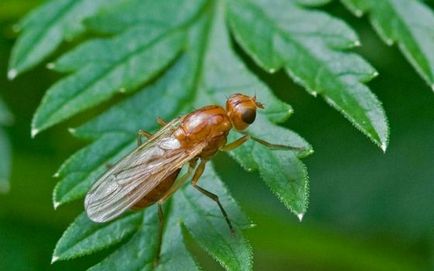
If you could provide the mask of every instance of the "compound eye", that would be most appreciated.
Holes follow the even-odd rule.
[[[245,109],[241,116],[242,121],[248,124],[252,124],[254,121],[256,117],[256,110],[252,109]]]

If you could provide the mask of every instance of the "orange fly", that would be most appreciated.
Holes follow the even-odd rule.
[[[292,147],[270,143],[242,132],[256,119],[256,110],[263,107],[262,103],[257,102],[255,97],[251,97],[241,94],[233,94],[226,102],[226,109],[220,106],[214,105],[206,106],[195,111],[166,123],[162,119],[157,119],[162,128],[154,135],[142,130],[138,131],[138,147],[131,153],[122,159],[98,179],[87,194],[85,200],[85,208],[88,216],[92,221],[101,223],[109,221],[117,217],[129,209],[144,208],[158,202],[160,222],[160,242],[162,237],[163,215],[161,205],[192,176],[191,183],[194,188],[216,202],[231,231],[234,231],[231,221],[219,200],[218,196],[198,185],[199,179],[203,173],[207,162],[218,151],[231,151],[250,139],[254,140],[271,148],[283,149],[298,149]],[[227,138],[229,131],[233,128],[245,135],[231,143],[227,144]],[[182,167],[188,163],[188,171],[182,176],[177,179]],[[145,136],[148,140],[142,144],[141,138]]]

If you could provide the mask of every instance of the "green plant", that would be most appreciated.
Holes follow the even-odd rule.
[[[5,132],[4,131],[1,126],[10,124],[12,120],[12,116],[6,107],[6,106],[1,99],[0,102],[0,151],[0,193],[9,191],[9,187],[10,187],[9,183],[10,167],[11,153],[10,148],[10,144]]]
[[[196,0],[174,1],[112,0],[61,0],[48,3],[28,15],[18,26],[22,32],[13,51],[8,75],[11,79],[41,62],[56,49],[63,40],[77,40],[76,47],[47,66],[57,71],[70,74],[49,89],[34,117],[32,124],[32,135],[115,97],[125,98],[93,119],[72,130],[73,136],[94,141],[68,159],[55,175],[61,179],[55,188],[53,198],[55,207],[82,198],[92,183],[105,169],[106,164],[114,162],[134,147],[134,135],[138,129],[157,130],[154,118],[158,116],[169,119],[207,104],[221,104],[234,90],[256,95],[267,106],[249,132],[273,142],[301,146],[311,151],[309,144],[291,130],[277,126],[290,116],[293,108],[275,97],[268,87],[251,72],[233,50],[230,35],[257,64],[268,72],[284,69],[292,79],[313,95],[320,95],[377,145],[385,151],[388,139],[388,129],[386,117],[379,101],[366,85],[377,73],[364,59],[348,50],[360,44],[355,32],[342,21],[310,6],[328,3],[324,0],[274,1],[246,0],[228,1]],[[234,237],[230,235],[215,205],[190,188],[186,187],[175,195],[166,207],[167,216],[160,269],[169,269],[172,265],[187,270],[199,269],[183,243],[183,237],[187,232],[225,268],[231,270],[251,270],[252,251],[239,229]],[[144,211],[127,215],[111,223],[100,225],[91,223],[83,213],[78,217],[61,238],[54,252],[53,261],[69,259],[92,253],[130,239],[92,269],[151,269],[155,257],[158,225],[154,207]],[[432,86],[434,61],[429,53],[434,47],[433,37],[429,35],[429,27],[434,25],[432,12],[421,2],[397,0],[375,1],[348,1],[342,1],[357,14],[368,12],[375,28],[387,42],[397,42],[407,58],[426,81]],[[265,182],[286,206],[301,218],[306,211],[308,188],[306,169],[300,160],[311,152],[298,154],[286,151],[271,151],[255,143],[248,143],[230,154],[247,170],[258,171]],[[219,195],[238,229],[248,228],[251,223],[229,194],[213,168],[209,166],[200,184]],[[88,32],[90,39],[83,41],[78,38]]]

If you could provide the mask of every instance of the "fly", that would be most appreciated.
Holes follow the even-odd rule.
[[[156,121],[163,127],[154,135],[140,129],[137,136],[138,147],[112,167],[98,179],[87,194],[85,200],[85,208],[88,216],[93,222],[103,223],[114,219],[129,209],[141,209],[157,203],[159,208],[160,226],[160,244],[161,246],[163,219],[162,204],[187,181],[191,178],[191,185],[200,192],[215,202],[218,206],[231,232],[235,232],[231,222],[217,195],[198,185],[199,180],[204,171],[207,162],[214,156],[217,151],[231,151],[251,139],[272,149],[301,149],[288,146],[273,144],[242,132],[255,121],[257,108],[263,109],[263,105],[256,101],[256,96],[252,97],[237,93],[226,100],[226,108],[216,105],[209,105],[175,119],[168,123],[160,119]],[[227,136],[232,128],[244,134],[239,139],[227,144]],[[178,178],[181,168],[188,164],[188,171]],[[144,137],[148,139],[145,143],[141,143]]]

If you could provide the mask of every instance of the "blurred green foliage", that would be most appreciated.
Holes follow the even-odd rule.
[[[249,215],[260,226],[246,232],[255,250],[255,270],[428,270],[434,266],[434,177],[434,143],[433,139],[434,95],[396,48],[385,46],[372,31],[366,19],[355,19],[340,5],[335,3],[326,7],[329,12],[343,18],[353,26],[359,34],[363,46],[357,50],[379,70],[380,76],[370,84],[388,113],[392,137],[386,154],[381,153],[332,109],[316,101],[291,82],[283,73],[268,75],[255,66],[238,50],[251,67],[283,100],[291,102],[297,113],[285,124],[304,135],[315,148],[315,154],[306,160],[310,175],[311,205],[303,223],[299,223],[262,184],[257,175],[246,173],[226,155],[218,155],[216,169]],[[11,139],[14,152],[11,192],[0,196],[0,270],[81,270],[98,262],[107,252],[81,259],[49,265],[56,241],[70,221],[82,211],[81,202],[53,211],[50,194],[56,181],[50,177],[68,155],[83,145],[68,134],[65,128],[80,122],[82,115],[65,125],[54,128],[33,140],[29,138],[31,117],[42,95],[57,76],[42,67],[11,82],[6,81],[6,66],[0,65],[0,86],[1,94],[15,116],[15,125],[6,129]],[[12,25],[29,7],[28,1],[5,1],[0,9],[0,59],[6,64],[15,35],[11,30]],[[199,262],[209,270],[220,269],[190,238],[189,246],[199,257]],[[3,8],[11,6],[12,13],[5,12]],[[15,8],[19,2],[26,8]]]

